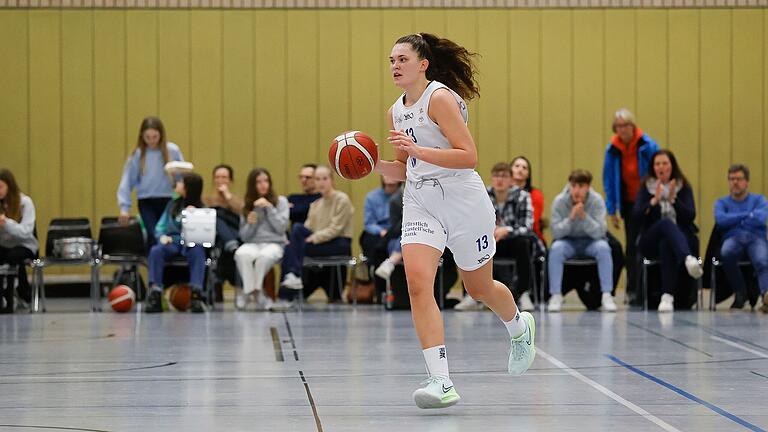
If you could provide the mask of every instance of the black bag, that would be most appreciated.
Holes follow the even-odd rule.
[[[387,310],[410,310],[410,302],[404,266],[400,265],[395,267],[390,278],[391,290],[384,303]],[[458,272],[451,252],[446,247],[443,257],[443,264],[442,275],[443,279],[444,295],[447,295],[449,290],[455,283],[458,278]],[[440,269],[438,269],[434,285],[434,296],[439,306],[440,300],[439,296],[440,290]],[[446,307],[449,307],[446,301]]]

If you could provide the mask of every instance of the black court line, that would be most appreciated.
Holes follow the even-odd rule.
[[[741,342],[742,343],[768,352],[768,347],[762,346],[753,342],[744,339],[728,334],[723,333],[707,326],[683,319],[679,318],[674,321],[679,321],[684,323],[690,325],[703,329],[704,331],[717,336]]]
[[[119,372],[143,370],[153,369],[166,367],[176,365],[178,362],[169,362],[163,364],[130,368],[123,368],[102,370],[80,371],[61,372],[39,373],[8,374],[0,375],[0,377],[8,377],[31,376],[63,376],[85,374],[112,372]]]
[[[299,374],[303,384],[314,416],[317,429],[318,432],[322,432],[323,430],[321,422],[319,416],[317,412],[316,406],[313,398],[307,381],[303,373],[303,371],[299,370]]]
[[[0,424],[0,427],[11,428],[43,429],[60,430],[74,431],[97,432],[111,432],[106,430],[92,429],[81,428],[67,427],[47,426],[37,425],[26,425],[4,424]]]
[[[640,329],[669,341],[700,353],[705,355],[711,358],[713,355],[709,353],[689,345],[685,343],[674,338],[669,337],[640,325],[629,321],[627,321],[627,324],[636,328]]]
[[[278,333],[277,327],[270,327],[270,331],[273,343],[273,347],[275,352],[276,361],[280,362],[284,362],[284,357],[280,340]]]
[[[291,327],[286,313],[284,312],[283,311],[283,315],[285,323],[289,337],[289,340],[292,346],[294,357],[296,361],[299,361],[299,357],[296,348],[295,340],[293,336]]]
[[[768,379],[768,376],[764,375],[754,371],[750,371],[752,374]]]

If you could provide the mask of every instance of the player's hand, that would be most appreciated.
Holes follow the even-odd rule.
[[[247,219],[247,223],[250,224],[256,224],[258,217],[257,213],[253,211],[252,211],[248,213]]]
[[[315,243],[315,239],[314,234],[312,234],[305,239],[305,243]]]
[[[655,193],[650,202],[652,206],[654,206],[659,203],[662,197],[663,191],[663,185],[661,181],[658,181],[655,189]]]
[[[170,244],[173,240],[171,236],[165,235],[161,235],[159,239],[159,242],[164,245]]]
[[[382,238],[386,236],[388,232],[388,230],[384,229],[382,230],[381,230],[379,234]]]
[[[0,214],[0,227],[4,226],[6,222],[6,216],[4,214]]]
[[[390,130],[390,135],[387,139],[393,146],[395,150],[399,150],[405,152],[410,156],[420,160],[420,153],[422,148],[414,143],[410,137],[402,131]]]

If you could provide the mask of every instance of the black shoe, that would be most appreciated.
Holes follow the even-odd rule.
[[[148,296],[145,303],[145,313],[159,313],[163,312],[162,305],[162,292],[157,290],[153,289]]]
[[[734,300],[734,301],[730,307],[730,309],[734,309],[738,310],[743,309],[744,306],[746,302],[746,297],[742,294],[736,294]]]
[[[191,305],[190,309],[192,313],[203,313],[207,311],[206,305],[202,297],[201,293],[197,291],[193,291],[191,297]]]

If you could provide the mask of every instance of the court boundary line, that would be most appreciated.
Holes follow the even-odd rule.
[[[768,354],[758,351],[740,344],[715,335],[710,335],[711,339],[724,343],[728,345],[742,350],[751,353],[760,357],[768,359]]]
[[[742,426],[755,432],[768,432],[763,429],[721,408],[663,380],[633,366],[610,354],[604,354],[610,360],[639,375],[680,395],[707,408],[716,413]]]
[[[619,395],[602,385],[571,368],[563,362],[537,347],[537,353],[554,365],[563,370],[573,377],[587,384],[601,393],[617,402],[668,432],[681,432],[681,431],[628,400]]]

